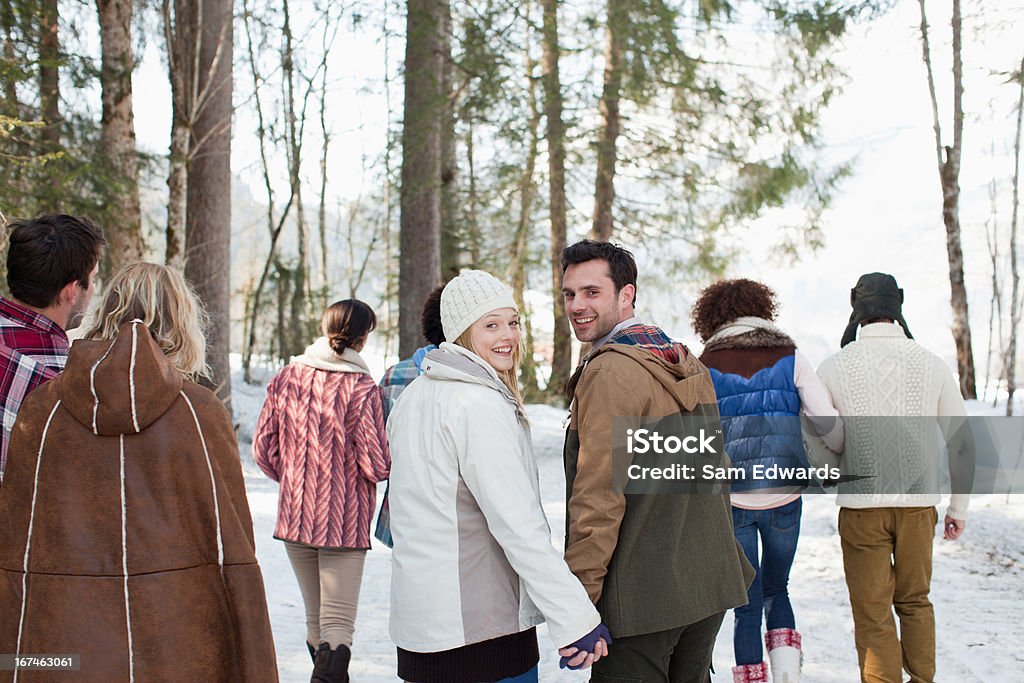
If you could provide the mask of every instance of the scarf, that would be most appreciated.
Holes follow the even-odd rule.
[[[343,354],[339,355],[331,348],[327,337],[319,337],[300,355],[292,358],[292,362],[298,363],[322,370],[338,372],[348,372],[370,374],[369,368],[358,352],[350,348],[346,348]]]

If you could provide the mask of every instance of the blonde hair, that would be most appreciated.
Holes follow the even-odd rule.
[[[508,370],[495,370],[501,380],[511,392],[517,403],[521,407],[525,406],[523,400],[518,380],[519,367],[525,350],[522,336],[520,334],[519,343],[513,346],[513,367]],[[471,340],[471,325],[453,342],[467,349],[479,356],[481,355],[474,347]]]
[[[99,306],[87,324],[83,338],[104,340],[113,339],[122,325],[136,319],[141,320],[151,332],[162,351],[182,374],[192,376],[209,376],[209,369],[206,363],[206,345],[205,332],[207,317],[193,289],[178,270],[154,263],[138,262],[122,267],[109,281]]]

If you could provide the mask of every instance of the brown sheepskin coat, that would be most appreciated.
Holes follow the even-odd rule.
[[[124,324],[115,341],[75,341],[63,374],[31,393],[21,408],[12,434],[7,471],[0,493],[0,653],[81,655],[79,671],[20,671],[16,680],[107,683],[172,681],[261,683],[277,681],[276,659],[235,436],[228,413],[212,392],[182,378],[141,323]],[[0,683],[11,681],[14,673],[0,670]]]

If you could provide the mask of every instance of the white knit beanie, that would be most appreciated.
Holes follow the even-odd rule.
[[[440,312],[444,336],[447,341],[453,342],[468,328],[487,313],[500,308],[512,308],[519,312],[511,289],[488,273],[480,270],[466,270],[449,282],[442,292],[440,302]]]

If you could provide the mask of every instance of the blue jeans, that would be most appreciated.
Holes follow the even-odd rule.
[[[538,683],[538,667],[534,666],[533,668],[517,676],[503,679],[497,683]]]
[[[748,591],[748,604],[735,609],[734,652],[737,665],[756,664],[764,660],[761,631],[763,611],[767,630],[784,628],[795,629],[795,621],[788,593],[788,581],[797,546],[802,512],[802,499],[798,499],[775,509],[749,510],[733,507],[732,511],[735,536],[742,547],[748,560],[756,571],[756,576]],[[762,556],[759,563],[758,540],[760,533]]]

